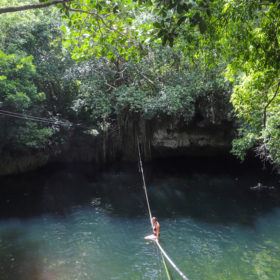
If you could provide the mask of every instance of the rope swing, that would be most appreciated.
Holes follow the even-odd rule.
[[[144,191],[148,209],[150,221],[152,229],[153,229],[152,219],[152,215],[147,190],[144,173],[142,161],[141,157],[140,146],[138,135],[137,136],[137,144],[139,161],[140,171],[142,176],[143,186]],[[158,240],[155,240],[155,243],[159,249],[163,257],[163,261],[167,272],[168,271],[164,260],[164,257],[168,262],[174,269],[179,275],[182,279],[187,280],[189,280],[184,274],[176,265],[168,255],[165,251],[160,244]],[[168,279],[170,279],[170,276],[168,272],[167,275]]]

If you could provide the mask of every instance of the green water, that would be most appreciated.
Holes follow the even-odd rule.
[[[122,280],[135,279],[167,279],[159,254],[155,246],[142,238],[150,233],[150,229],[143,192],[136,168],[124,168],[112,169],[97,176],[74,168],[54,169],[16,178],[6,178],[1,180],[0,217],[0,280],[53,280],[118,279]],[[245,172],[241,168],[235,171],[219,168],[215,171],[200,170],[169,172],[170,168],[147,169],[147,178],[153,214],[158,216],[161,226],[161,243],[177,265],[186,273],[190,280],[212,280],[265,279],[280,280],[280,196],[277,190],[254,192],[249,189],[259,181],[269,186],[277,186],[279,178],[267,174],[263,175],[258,169]],[[171,268],[171,273],[176,280],[176,274]]]

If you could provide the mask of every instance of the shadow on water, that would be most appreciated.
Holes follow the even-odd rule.
[[[41,278],[43,274],[41,270],[42,265],[40,259],[35,255],[39,247],[39,243],[31,240],[25,239],[25,230],[17,228],[11,227],[12,228],[2,229],[0,235],[0,243],[1,247],[0,254],[0,276],[1,280],[8,280],[45,279]]]
[[[264,172],[257,166],[242,166],[228,160],[197,160],[175,159],[171,161],[155,162],[151,164],[145,164],[145,169],[152,208],[154,214],[162,219],[166,218],[187,217],[209,223],[229,224],[234,223],[246,226],[254,226],[255,221],[259,216],[269,212],[280,206],[279,179],[269,171]],[[45,169],[41,171],[20,176],[1,179],[0,219],[17,218],[25,219],[47,214],[63,217],[68,215],[74,209],[81,207],[99,207],[107,211],[108,215],[124,217],[142,217],[146,215],[146,204],[143,192],[140,174],[137,169],[137,164],[115,166],[100,174],[90,174],[89,169],[68,166],[61,168]],[[249,188],[255,186],[259,181],[268,186],[275,186],[274,190],[253,191]]]

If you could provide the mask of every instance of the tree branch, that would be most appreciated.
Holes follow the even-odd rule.
[[[134,44],[134,45],[138,45],[141,47],[142,47],[141,43],[133,39],[129,38],[126,34],[111,26],[107,23],[103,16],[100,15],[92,10],[89,11],[81,9],[73,8],[66,6],[66,8],[68,11],[80,13],[85,13],[91,15],[92,15],[96,18],[97,22],[97,23],[100,27],[100,23],[97,21],[100,20],[103,25],[107,30],[112,31],[117,33],[121,36],[128,39],[128,41]],[[101,33],[102,31],[102,29],[98,29],[100,30]]]
[[[0,8],[0,14],[17,12],[19,11],[23,11],[27,10],[45,8],[53,5],[66,3],[71,1],[73,0],[54,0],[52,1],[51,1],[43,3],[26,5],[22,6],[6,7]]]
[[[263,125],[264,129],[266,127],[267,113],[267,109],[272,102],[276,97],[279,91],[280,85],[280,80],[277,85],[276,91],[274,93],[272,97],[268,102],[264,108],[263,117]]]
[[[102,16],[95,12],[91,10],[91,11],[84,10],[82,9],[78,9],[72,8],[67,6],[67,10],[69,11],[81,13],[84,13],[95,16],[97,19],[101,19],[100,20],[105,27],[109,30],[116,32],[120,35],[125,37],[127,36],[118,30],[108,25]]]
[[[137,67],[136,65],[135,69],[138,74],[152,85],[155,87],[156,87],[156,84],[148,77],[140,71]]]

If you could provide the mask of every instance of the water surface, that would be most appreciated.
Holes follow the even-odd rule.
[[[118,167],[93,175],[89,165],[76,168],[52,168],[21,176],[1,179],[0,202],[0,280],[80,280],[93,279],[97,280],[110,279],[120,280],[143,279],[152,280],[167,279],[158,251],[154,245],[145,241],[142,237],[151,233],[145,201],[137,166],[133,164],[129,167]],[[279,183],[278,178],[269,173],[263,173],[257,168],[247,169],[211,162],[198,168],[175,160],[163,165],[146,166],[148,188],[153,213],[158,217],[161,225],[161,241],[162,245],[180,268],[192,280],[231,280],[245,279],[280,280],[280,196],[277,190]],[[250,188],[259,182],[274,189],[253,192]],[[174,279],[181,279],[170,269]]]

